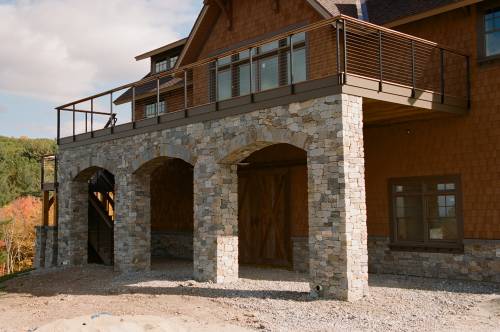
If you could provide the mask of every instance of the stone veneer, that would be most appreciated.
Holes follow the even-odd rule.
[[[34,267],[38,269],[44,268],[48,268],[53,267],[57,265],[58,245],[58,230],[57,226],[36,226],[35,230],[36,232],[35,254],[34,261]]]
[[[151,231],[151,255],[154,257],[163,257],[193,260],[193,234],[189,232],[180,232],[158,231]]]
[[[309,241],[307,237],[292,237],[292,260],[293,270],[299,272],[309,272],[309,254],[308,243]]]
[[[362,98],[341,94],[198,123],[77,147],[61,147],[59,153],[58,175],[60,202],[59,215],[59,264],[81,264],[86,262],[87,212],[87,193],[86,182],[97,167],[106,169],[115,175],[115,269],[119,271],[144,271],[150,268],[150,242],[149,175],[145,166],[162,157],[180,158],[194,166],[194,276],[199,280],[226,282],[238,279],[238,222],[237,163],[256,151],[272,144],[287,143],[306,150],[308,167],[309,246],[310,284],[312,293],[318,296],[352,300],[367,294],[368,269],[364,169]]]
[[[389,238],[385,237],[370,237],[368,242],[369,258],[369,267],[370,273],[384,273],[428,277],[485,281],[496,282],[500,282],[500,240],[464,240],[464,249],[463,253],[446,253],[391,250],[389,247]]]

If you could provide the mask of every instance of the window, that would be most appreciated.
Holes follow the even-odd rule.
[[[174,57],[170,57],[164,58],[155,62],[155,73],[157,73],[167,71],[173,68],[174,68],[178,58],[178,56],[172,56]]]
[[[460,186],[458,176],[445,176],[443,177],[423,177],[399,179],[394,179],[390,181],[392,219],[391,223],[392,229],[392,239],[393,245],[408,246],[426,248],[460,248],[462,239],[461,222]]]
[[[487,12],[484,17],[484,45],[485,49],[484,54],[487,57],[498,55],[500,55],[500,8],[492,11]]]
[[[252,48],[251,55],[249,50],[243,51],[236,54],[219,59],[210,65],[210,97],[211,101],[220,101],[235,97],[247,95],[251,92],[264,91],[288,84],[307,80],[306,51],[306,42],[305,33],[301,33],[293,36],[291,39],[293,47],[293,51],[290,62],[290,39],[284,39],[268,43],[256,48]],[[252,58],[252,63],[250,67],[250,58]],[[250,81],[252,73],[252,81]]]
[[[162,61],[157,61],[155,67],[155,72],[157,73],[165,71],[169,70],[168,69],[167,60],[160,60]]]
[[[155,103],[147,104],[145,108],[145,118],[149,118],[154,117],[161,114],[165,113],[165,101],[160,101],[160,103],[159,104]],[[158,114],[157,111],[157,105],[159,105]]]

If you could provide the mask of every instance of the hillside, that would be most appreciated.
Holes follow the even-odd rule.
[[[18,197],[27,195],[40,196],[40,160],[41,156],[54,153],[56,149],[55,140],[43,139],[15,138],[4,137],[0,136],[0,207],[4,206]]]

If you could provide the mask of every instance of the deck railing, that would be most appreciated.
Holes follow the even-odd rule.
[[[46,155],[42,156],[40,166],[41,164],[41,178],[40,176],[41,184],[41,191],[50,191],[55,189],[55,185],[57,182],[57,161],[55,155]]]
[[[469,57],[456,51],[422,39],[341,15],[337,17],[277,34],[272,37],[216,54],[205,55],[203,60],[169,71],[150,75],[144,79],[57,107],[57,137],[59,142],[62,135],[73,137],[85,133],[92,139],[96,130],[106,127],[113,131],[115,124],[132,123],[134,127],[143,120],[160,122],[160,116],[164,113],[178,112],[182,116],[188,117],[188,110],[211,104],[217,105],[223,101],[244,96],[253,96],[262,92],[289,85],[293,87],[301,82],[317,80],[329,77],[337,77],[339,84],[348,84],[348,77],[357,76],[378,82],[380,92],[386,83],[412,88],[412,97],[417,97],[422,92],[431,92],[439,95],[442,103],[449,97],[470,100]]]

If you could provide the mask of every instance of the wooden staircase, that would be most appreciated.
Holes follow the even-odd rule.
[[[113,265],[114,249],[114,178],[112,174],[104,170],[100,170],[94,176],[89,183],[89,204],[88,219],[89,223],[88,232],[88,243],[89,263],[100,263],[106,265]]]

